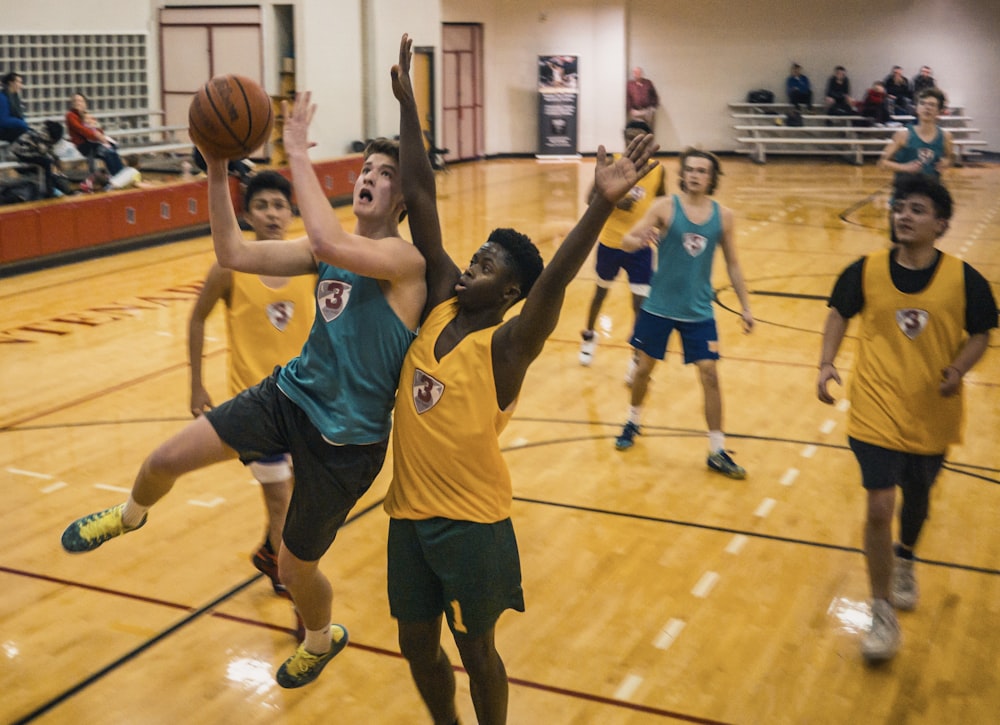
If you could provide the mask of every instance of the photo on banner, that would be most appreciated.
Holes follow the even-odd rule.
[[[538,59],[539,135],[538,156],[553,156],[578,155],[577,119],[578,97],[578,55],[539,55]]]

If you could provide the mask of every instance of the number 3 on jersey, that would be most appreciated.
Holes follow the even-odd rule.
[[[351,291],[351,285],[339,280],[322,280],[317,287],[317,297],[319,310],[326,322],[336,319],[343,311],[348,303]]]

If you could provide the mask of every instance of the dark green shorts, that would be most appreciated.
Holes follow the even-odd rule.
[[[508,609],[524,612],[524,605],[518,548],[510,518],[491,524],[436,518],[425,520],[390,519],[388,541],[388,591],[391,614],[403,622],[423,622],[435,620],[443,611],[453,634],[477,637],[493,627],[502,612]]]

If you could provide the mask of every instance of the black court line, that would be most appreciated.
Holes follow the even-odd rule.
[[[32,721],[120,667],[179,629],[209,613],[217,606],[230,599],[262,577],[262,574],[257,574],[220,595],[207,604],[195,609],[179,621],[132,650],[63,691],[17,721],[12,725],[22,725]],[[115,594],[135,600],[161,604],[186,610],[186,606],[82,584],[65,582],[69,585],[96,591]],[[349,525],[382,505],[380,499],[347,519],[341,528]],[[9,573],[20,574],[53,581],[61,581],[54,579],[25,574],[3,567],[0,569]]]
[[[794,293],[773,291],[761,290],[752,290],[751,294],[759,296],[765,296],[820,301],[824,302],[828,301],[829,297],[825,295],[820,295],[800,293]],[[727,287],[721,289],[729,289]]]
[[[1000,469],[985,466],[946,459],[943,468],[956,474],[981,480],[985,482],[1000,485]],[[758,435],[726,432],[727,439],[760,441],[791,445],[808,445],[845,451],[851,450],[846,444]],[[706,435],[704,430],[675,428],[667,426],[644,426],[641,435],[648,438],[681,437],[698,437]],[[506,453],[524,449],[534,448],[561,443],[605,439],[603,435],[582,436],[554,439],[504,447],[500,450]],[[621,423],[563,420],[529,417],[514,417],[516,421],[565,425],[584,425],[588,426],[601,425],[607,427],[619,428]],[[997,474],[992,478],[988,473]]]

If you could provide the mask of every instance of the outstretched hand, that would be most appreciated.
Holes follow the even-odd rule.
[[[305,91],[297,94],[294,105],[290,104],[286,101],[282,101],[281,106],[284,119],[283,141],[286,152],[290,154],[299,151],[305,151],[314,146],[316,142],[309,142],[308,131],[316,110],[316,105],[311,103],[311,91]]]
[[[401,38],[398,63],[391,68],[392,87],[394,95],[400,103],[415,103],[414,96],[410,75],[412,52],[412,40],[405,32]]]
[[[651,134],[642,134],[632,140],[621,157],[608,164],[608,155],[603,145],[598,148],[595,176],[595,192],[614,205],[641,179],[659,164],[651,158],[660,148]]]

